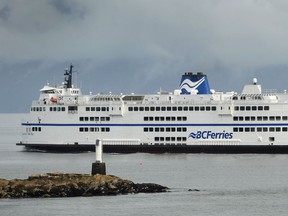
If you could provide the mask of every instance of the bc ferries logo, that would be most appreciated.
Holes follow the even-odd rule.
[[[183,89],[187,92],[191,92],[192,89],[197,89],[199,85],[200,86],[205,80],[205,77],[204,77],[199,80],[195,82],[190,81],[192,80],[187,79],[183,80],[183,81],[180,86],[181,89],[183,90]]]
[[[225,132],[225,129],[223,132],[219,132],[205,131],[198,131],[194,133],[195,132],[191,132],[189,135],[189,138],[198,139],[232,139],[233,137],[233,133],[231,132],[232,133]]]

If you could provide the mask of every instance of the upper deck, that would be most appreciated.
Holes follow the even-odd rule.
[[[201,72],[195,74],[191,72],[185,73],[182,77],[179,89],[174,90],[174,92],[159,92],[155,94],[122,94],[118,95],[110,94],[100,94],[92,95],[92,93],[83,95],[80,88],[74,87],[72,83],[73,65],[70,65],[70,68],[65,70],[64,76],[65,76],[63,85],[56,86],[46,85],[40,90],[40,95],[39,99],[32,102],[32,106],[65,106],[74,105],[78,106],[101,105],[107,105],[111,106],[116,105],[131,105],[136,104],[145,106],[156,104],[160,105],[175,104],[239,104],[251,104],[288,103],[288,96],[286,92],[278,93],[275,91],[262,91],[262,86],[257,83],[257,79],[254,78],[252,83],[244,86],[241,93],[233,92],[217,92],[210,88],[207,76]]]

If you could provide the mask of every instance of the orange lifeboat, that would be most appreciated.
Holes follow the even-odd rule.
[[[51,97],[50,101],[53,103],[57,103],[57,98],[55,98]]]

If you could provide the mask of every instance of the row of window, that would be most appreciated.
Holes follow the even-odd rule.
[[[172,141],[172,142],[176,141],[181,142],[181,141],[185,141],[188,139],[185,137],[154,137],[154,141],[158,142],[160,141],[164,141],[168,142]]]
[[[27,133],[36,132],[41,132],[42,128],[41,130],[41,127],[34,127],[30,128],[32,127],[27,127],[26,130]]]
[[[267,111],[271,108],[268,106],[235,106],[234,109],[236,111],[264,111],[262,110]]]
[[[169,107],[161,106],[158,106],[154,107],[128,107],[128,111],[216,111],[216,106],[167,106]],[[234,109],[236,111],[268,111],[270,107],[268,106],[235,106]],[[86,107],[86,111],[109,111],[109,107]],[[31,107],[31,111],[37,112],[46,111],[46,107]],[[52,111],[65,111],[65,107],[50,107],[49,110]],[[119,110],[121,110],[121,107],[119,107]]]
[[[128,111],[216,111],[216,106],[167,106],[169,107],[161,106],[158,106],[154,107],[128,107]]]
[[[234,127],[233,130],[233,132],[256,132],[254,131],[259,132],[286,132],[288,131],[288,127],[256,127],[258,128],[252,127]]]
[[[79,130],[79,132],[110,132],[110,128],[108,127],[80,127]]]
[[[32,131],[35,131],[38,132],[36,131],[41,132],[41,127],[32,127]]]
[[[86,107],[86,111],[109,111],[109,107]],[[56,107],[51,107],[50,106],[49,111],[53,112],[58,111],[58,112],[61,111],[65,111],[65,107],[58,107],[54,106]],[[31,111],[35,112],[39,112],[46,111],[46,107],[31,107]],[[68,110],[71,111],[76,111],[78,110],[77,107],[70,107],[72,106],[68,107]],[[121,110],[121,107],[119,107],[119,110]],[[112,109],[113,111],[113,108]]]
[[[257,121],[255,120],[260,121],[279,121],[283,120],[281,121],[286,121],[288,120],[288,116],[259,116],[234,116],[233,119],[233,121]]]
[[[109,107],[86,107],[86,111],[98,111],[96,112],[101,111],[109,111]]]
[[[65,107],[50,107],[49,109],[52,113],[54,110],[54,112],[58,111],[58,112],[62,111],[63,113],[65,111]]]
[[[79,117],[79,121],[110,121],[110,117]]]
[[[216,106],[176,106],[170,107],[172,106],[164,107],[166,106],[159,107],[161,106],[158,106],[154,107],[128,107],[128,111],[216,111]],[[236,111],[267,111],[271,108],[268,106],[235,106],[234,109]],[[109,107],[86,107],[86,111],[109,111]],[[65,107],[50,107],[49,111],[65,111]],[[46,111],[46,107],[31,107],[31,111]],[[121,110],[121,107],[119,107],[119,110]]]
[[[262,96],[258,95],[247,95],[248,97],[254,100],[262,100],[263,99]],[[239,97],[237,96],[233,96],[232,100],[239,100],[237,99],[242,100],[246,100],[246,96],[244,95],[243,95]]]
[[[46,111],[46,107],[31,107],[31,111],[35,112],[39,112],[40,110],[40,112],[44,111],[45,112]]]
[[[96,97],[89,99],[92,101],[120,101],[120,98],[118,97],[107,97],[103,96],[105,97]]]
[[[187,130],[187,128],[185,127],[154,127],[156,128],[150,127],[145,127],[143,128],[144,132],[186,132]]]
[[[178,117],[172,116],[165,116],[167,117],[162,116],[158,117],[160,116],[156,117],[158,116],[155,117],[151,116],[145,116],[144,119],[144,121],[177,121],[175,120],[180,121],[187,121],[187,117],[185,116],[176,116]]]
[[[184,143],[175,143],[177,144],[173,143],[154,143],[155,146],[160,146],[158,145],[162,146],[166,145],[164,146],[171,146],[169,145],[173,146],[177,145],[178,146],[185,146],[188,144]]]
[[[49,111],[54,112],[58,112],[62,111],[63,112],[65,111],[65,107],[58,107],[54,106],[56,107],[49,107]],[[31,107],[31,111],[34,112],[44,112],[46,111],[46,107]]]
[[[79,94],[79,90],[71,90],[71,94]]]

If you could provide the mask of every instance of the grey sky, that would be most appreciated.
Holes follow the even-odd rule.
[[[0,103],[0,112],[28,112],[32,100],[38,98],[39,90],[47,81],[60,84],[63,79],[63,69],[72,62],[80,73],[76,80],[85,93],[109,92],[118,93],[153,93],[161,89],[171,91],[178,87],[182,73],[188,71],[203,71],[208,75],[211,87],[219,91],[241,91],[244,84],[250,82],[256,76],[264,88],[282,90],[287,88],[288,68],[287,60],[288,52],[288,2],[284,0],[134,0],[80,0],[0,0],[0,88],[2,95],[2,99]]]

